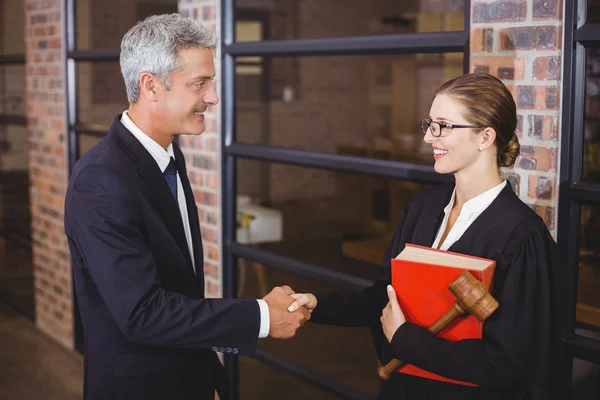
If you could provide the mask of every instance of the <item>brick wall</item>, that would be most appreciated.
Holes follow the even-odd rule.
[[[499,77],[510,89],[517,103],[518,111],[518,134],[521,146],[521,155],[517,160],[515,167],[503,171],[515,187],[517,194],[544,219],[552,233],[556,234],[558,161],[559,147],[558,137],[560,117],[562,28],[562,0],[505,0],[501,1],[473,0],[471,16],[471,49],[470,70],[474,72],[487,72]]]
[[[220,255],[221,238],[220,185],[221,164],[220,149],[219,105],[210,107],[206,114],[206,131],[200,136],[180,136],[180,144],[185,157],[188,173],[198,208],[204,248],[204,254],[205,288],[207,297],[220,297],[222,293],[221,282]],[[179,0],[179,13],[184,16],[194,18],[220,35],[220,2],[216,0]],[[220,71],[220,53],[218,49],[215,59],[216,71]],[[217,73],[217,85],[219,92],[221,75]]]
[[[33,253],[35,282],[36,323],[38,327],[67,347],[73,347],[72,297],[70,265],[68,249],[63,227],[63,215],[64,199],[67,183],[67,156],[65,143],[66,119],[65,101],[63,28],[64,2],[60,0],[25,0],[25,14],[27,73],[26,93],[27,99],[28,131],[30,143],[30,168]]]

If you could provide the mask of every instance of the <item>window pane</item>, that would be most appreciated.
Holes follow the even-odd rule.
[[[264,40],[273,40],[335,37],[444,31],[464,31],[464,0],[413,0],[399,1],[377,0],[367,2],[359,0],[282,0],[258,3],[252,0],[237,0],[236,5],[236,20],[260,25],[265,34]],[[245,37],[238,35],[236,40],[243,41]]]
[[[4,65],[0,67],[0,114],[15,116],[25,116],[26,112],[26,107],[25,103],[26,99],[25,69],[25,65]]]
[[[3,151],[0,151],[0,295],[30,315],[34,314],[33,291],[33,274],[31,244],[31,221],[29,193],[28,144],[28,137],[26,128],[22,126],[10,125],[0,126],[0,145]]]
[[[79,134],[79,155],[80,157],[88,151],[94,146],[101,141],[102,138],[95,136],[84,134]]]
[[[600,206],[582,206],[582,222],[579,268],[579,278],[577,308],[577,321],[582,324],[600,328],[600,216]]]
[[[25,54],[25,8],[23,0],[3,0],[0,4],[0,35],[0,54],[4,55],[11,54]]]
[[[105,0],[77,0],[76,14],[76,44],[78,49],[89,49],[120,48],[121,41],[125,33],[139,21],[153,15],[178,12],[176,0],[135,0],[131,1]]]
[[[301,57],[276,57],[250,65],[238,60],[236,68],[236,125],[238,141],[243,142],[338,154],[360,155],[366,157],[408,161],[433,164],[431,146],[424,143],[419,119],[429,114],[434,90],[445,81],[463,73],[462,53],[443,54],[376,55]]]
[[[425,187],[415,183],[385,179],[370,176],[336,172],[249,160],[238,159],[239,226],[237,240],[242,243],[249,243],[265,250],[337,271],[372,280],[377,279],[382,259],[395,230],[398,216],[405,205]]]
[[[573,362],[572,388],[570,400],[596,400],[600,398],[600,365],[583,360],[575,358]]]
[[[596,182],[600,182],[600,87],[600,48],[587,48],[586,88],[585,107],[584,136],[584,146],[583,171],[584,179]]]
[[[258,339],[258,349],[269,351],[282,358],[305,367],[367,393],[375,395],[379,379],[377,373],[378,361],[368,328],[346,328],[315,324],[308,322],[299,330],[293,339],[284,341],[270,338]],[[242,273],[239,275],[240,297],[247,298],[262,298],[275,286],[288,285],[297,292],[317,292],[342,290],[324,283],[279,269],[266,266],[239,258],[239,268]],[[287,390],[291,392],[302,391],[294,394],[298,399],[317,398],[331,398],[317,392],[318,397],[310,397],[306,387],[298,381],[290,381]],[[270,379],[268,375],[260,376],[259,371],[246,373],[255,383],[260,381]],[[276,395],[261,397],[272,399],[288,399],[289,395],[282,394],[286,387],[282,386],[276,390],[283,392]],[[247,379],[242,371],[241,379],[242,383]],[[262,398],[248,396],[247,398]]]
[[[239,357],[239,364],[240,377],[239,382],[239,396],[240,400],[272,399],[303,400],[309,399],[314,400],[334,400],[338,398],[328,394],[276,369],[270,367],[251,358],[245,357]]]
[[[100,130],[108,130],[116,115],[121,113],[128,108],[128,105],[124,81],[120,71],[120,67],[118,62],[82,62],[77,64],[78,94],[79,120],[81,124],[91,125]]]
[[[587,0],[587,17],[586,19],[588,23],[600,23],[600,0]]]

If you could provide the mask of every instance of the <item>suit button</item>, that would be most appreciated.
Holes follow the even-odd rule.
[[[232,350],[233,354],[238,354],[238,352],[239,352],[237,348],[235,348]]]
[[[216,347],[212,347],[212,351],[213,351],[217,352],[218,351],[218,347],[214,346]]]
[[[225,348],[221,347],[219,348],[219,352],[223,353],[224,351],[225,353]]]
[[[226,350],[227,353],[231,353],[232,352],[232,348],[229,348],[229,346]]]

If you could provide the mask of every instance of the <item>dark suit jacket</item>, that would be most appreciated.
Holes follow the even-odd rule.
[[[174,143],[176,163],[186,197],[192,235],[197,274],[194,274],[178,207],[156,162],[137,139],[121,124],[119,114],[114,121],[106,137],[78,161],[72,173],[65,201],[65,230],[71,252],[75,288],[83,325],[85,369],[84,400],[213,399],[215,389],[225,390],[223,370],[214,351],[243,355],[253,355],[259,333],[260,311],[256,300],[204,299],[203,254],[197,209],[186,172],[183,154]]]

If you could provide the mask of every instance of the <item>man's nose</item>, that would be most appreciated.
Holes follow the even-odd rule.
[[[216,82],[212,81],[208,89],[205,94],[204,99],[203,97],[203,102],[208,105],[215,105],[219,102],[219,98],[216,89]]]

